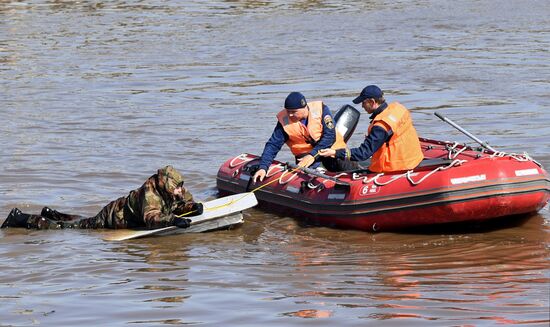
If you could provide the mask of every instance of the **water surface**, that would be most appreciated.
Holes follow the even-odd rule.
[[[2,220],[15,205],[27,212],[38,212],[44,204],[68,212],[94,215],[103,205],[137,187],[160,167],[170,163],[185,173],[187,185],[199,200],[216,197],[215,176],[221,163],[243,152],[260,153],[275,124],[275,117],[289,91],[301,91],[310,99],[322,99],[334,110],[347,103],[367,84],[376,83],[386,91],[386,99],[403,103],[411,109],[419,134],[425,137],[466,142],[467,138],[432,115],[437,110],[502,151],[528,153],[548,168],[550,164],[550,74],[550,7],[546,1],[332,1],[187,1],[184,5],[171,1],[124,1],[82,2],[72,1],[0,2],[0,144],[0,215]],[[504,324],[549,325],[550,215],[547,207],[538,214],[494,225],[446,230],[375,234],[302,225],[298,220],[253,209],[245,213],[245,225],[230,231],[112,243],[102,241],[103,232],[0,230],[0,325],[92,326],[103,325],[347,325],[488,326]],[[369,122],[365,114],[350,145],[359,145]],[[283,160],[291,158],[286,150],[278,156]]]

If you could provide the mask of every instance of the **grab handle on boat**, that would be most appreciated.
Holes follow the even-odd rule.
[[[464,134],[472,139],[483,147],[493,152],[497,152],[498,151],[488,145],[488,143],[481,140],[461,127],[457,124],[453,122],[453,121],[442,115],[437,112],[434,112],[435,117],[436,116],[445,122],[449,124]]]
[[[323,178],[329,180],[334,181],[336,184],[346,186],[350,186],[350,184],[346,182],[344,182],[339,179],[322,173],[314,169],[309,168],[301,167],[296,164],[295,164],[288,162],[285,164],[292,169],[297,169],[301,170],[310,175],[311,175]]]

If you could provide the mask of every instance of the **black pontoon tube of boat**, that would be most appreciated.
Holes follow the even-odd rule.
[[[314,169],[301,167],[296,164],[291,163],[287,161],[286,166],[292,169],[297,169],[302,171],[310,175],[311,175],[323,178],[329,180],[334,181],[336,184],[346,186],[350,186],[350,184],[346,182],[344,182],[339,179],[335,177],[329,176],[318,171]]]
[[[479,139],[475,136],[464,129],[455,123],[451,120],[445,117],[437,112],[434,112],[435,117],[436,116],[445,122],[449,124],[461,132],[475,141],[483,147],[491,151],[497,153],[495,152],[499,152],[487,144],[487,142],[484,142]]]

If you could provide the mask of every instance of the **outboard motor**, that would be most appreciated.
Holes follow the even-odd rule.
[[[338,132],[342,135],[345,142],[347,142],[354,132],[358,124],[360,116],[360,112],[351,105],[343,105],[337,112],[334,116],[336,122],[335,127]]]

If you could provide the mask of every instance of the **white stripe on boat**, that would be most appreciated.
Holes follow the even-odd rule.
[[[452,184],[457,185],[455,184],[460,184],[472,182],[481,181],[486,180],[486,175],[484,174],[480,175],[468,176],[467,177],[453,178],[450,180]]]
[[[539,173],[537,169],[535,168],[530,169],[516,170],[515,173],[516,176],[523,176],[534,175],[538,175]]]

